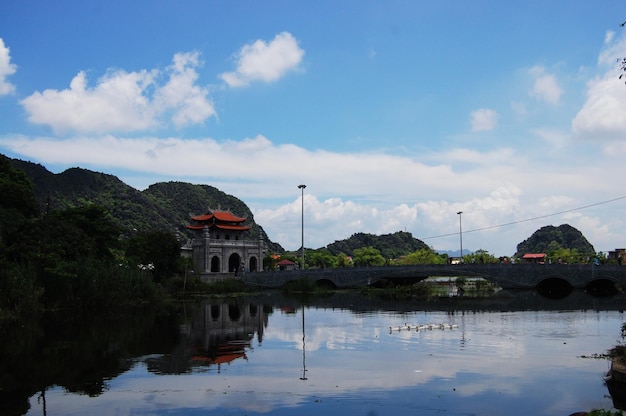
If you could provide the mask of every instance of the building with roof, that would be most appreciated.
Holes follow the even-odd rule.
[[[607,259],[616,261],[619,265],[626,263],[624,260],[626,257],[626,249],[622,248],[615,248],[617,249],[608,252]]]
[[[261,270],[265,248],[265,244],[261,235],[254,239],[244,239],[252,227],[246,224],[247,218],[237,216],[228,211],[209,210],[201,215],[190,216],[190,223],[186,228],[194,232],[194,237],[191,243],[192,259],[196,272],[207,278],[217,277],[221,274],[232,274],[237,275],[244,272],[253,272]]]
[[[544,253],[527,253],[523,255],[522,259],[524,263],[544,264],[546,260],[547,255]]]
[[[284,260],[279,261],[276,265],[280,271],[292,270],[296,270],[297,263],[287,259],[282,259]]]

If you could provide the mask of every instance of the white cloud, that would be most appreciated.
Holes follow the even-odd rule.
[[[623,164],[618,153],[595,158],[589,149],[568,147],[538,159],[536,149],[531,145],[523,151],[496,146],[488,151],[461,149],[445,149],[438,153],[423,154],[418,161],[406,155],[394,155],[381,152],[358,152],[342,154],[326,151],[311,151],[295,145],[276,145],[262,135],[237,141],[219,142],[210,138],[187,140],[175,138],[124,138],[108,135],[60,140],[56,138],[0,137],[0,147],[19,154],[28,160],[43,161],[46,166],[78,166],[110,172],[119,169],[124,172],[119,179],[140,189],[159,181],[178,180],[195,183],[207,183],[244,200],[252,209],[257,222],[262,225],[272,239],[288,249],[300,247],[301,192],[296,185],[305,182],[305,246],[317,248],[359,232],[382,234],[405,230],[436,248],[455,249],[458,242],[458,211],[463,211],[464,242],[465,249],[482,248],[499,255],[513,254],[516,245],[542,225],[564,223],[563,216],[501,228],[490,228],[600,201],[619,192],[607,179],[607,172],[623,172]],[[590,210],[584,217],[573,217],[571,224],[587,235],[590,226],[597,230],[614,221]],[[623,244],[619,225],[600,237],[603,244],[590,241],[600,249],[611,249]],[[560,170],[555,160],[576,160],[578,149],[589,156],[585,169]],[[137,172],[144,184],[139,187],[133,172]],[[426,239],[441,234],[449,237]],[[487,228],[479,233],[470,230]]]
[[[164,72],[168,79],[164,86],[158,83],[161,74],[158,70],[130,72],[119,70],[112,70],[98,80],[95,87],[89,87],[86,73],[82,70],[72,79],[69,89],[59,90],[48,89],[43,92],[36,92],[21,101],[31,123],[49,125],[57,134],[72,131],[84,133],[101,133],[117,131],[140,131],[154,128],[160,124],[162,118],[169,117],[177,127],[199,123],[216,114],[213,105],[207,98],[209,89],[195,85],[197,78],[196,68],[200,65],[197,53],[175,54],[172,65]]]
[[[297,68],[301,62],[305,51],[299,47],[296,39],[289,32],[283,32],[275,36],[271,42],[267,43],[262,40],[258,40],[252,44],[244,45],[236,56],[237,66],[236,71],[223,73],[219,77],[231,87],[238,87],[245,86],[254,81],[272,82],[280,78],[289,71]]]
[[[208,89],[195,84],[198,78],[196,68],[201,66],[198,52],[193,53],[179,53],[174,56],[173,64],[170,68],[170,76],[168,82],[163,86],[157,89],[154,100],[157,108],[162,112],[173,111],[172,120],[177,127],[200,123],[212,116],[217,115],[212,102],[207,99]]]
[[[554,105],[558,104],[563,91],[560,86],[555,76],[545,72],[545,68],[539,66],[535,66],[529,70],[530,75],[534,77],[534,84],[530,94],[533,97],[541,101],[544,101],[550,104]]]
[[[471,114],[471,121],[472,131],[484,131],[493,130],[496,126],[498,118],[498,113],[492,109],[483,108],[473,111]]]
[[[619,70],[618,61],[626,57],[626,33],[621,38],[617,39],[613,36],[607,36],[606,42],[608,42],[600,54],[597,62],[604,73],[588,82],[587,98],[585,103],[576,115],[572,122],[572,130],[575,136],[579,138],[594,140],[608,139],[623,140],[626,135],[626,86],[623,78],[619,80]]]
[[[604,77],[593,80],[588,84],[587,100],[572,122],[572,130],[576,136],[589,139],[623,139],[626,134],[626,87],[617,77],[614,73],[608,73]]]
[[[3,39],[0,37],[0,95],[5,95],[14,92],[15,88],[12,84],[6,81],[7,77],[15,73],[17,69],[16,65],[11,63],[10,50],[4,43]]]

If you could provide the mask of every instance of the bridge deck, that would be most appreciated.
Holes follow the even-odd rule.
[[[398,279],[419,281],[431,277],[481,277],[505,289],[534,289],[541,282],[547,279],[559,279],[568,282],[573,288],[582,289],[591,282],[600,279],[609,280],[626,288],[626,266],[578,264],[564,265],[512,264],[479,264],[445,265],[386,266],[376,267],[354,267],[330,269],[314,269],[287,271],[246,273],[240,277],[247,284],[260,287],[279,288],[291,281],[306,278],[312,281],[327,281],[339,288],[353,288],[367,286],[383,279]]]

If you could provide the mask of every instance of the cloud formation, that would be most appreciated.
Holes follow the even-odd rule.
[[[237,66],[236,71],[223,73],[219,76],[225,83],[231,87],[240,87],[245,86],[255,81],[272,82],[280,78],[286,73],[297,68],[301,62],[304,55],[304,50],[300,48],[296,39],[289,32],[283,32],[275,36],[273,40],[268,43],[262,40],[258,40],[252,44],[244,45],[239,52],[235,55]]]
[[[142,131],[158,127],[169,119],[176,127],[197,124],[216,114],[213,104],[208,97],[208,88],[195,85],[198,77],[197,69],[200,65],[199,54],[195,52],[175,54],[172,65],[164,71],[148,70],[129,72],[121,70],[111,70],[99,79],[94,87],[89,87],[86,72],[81,71],[72,80],[68,89],[60,90],[49,89],[42,92],[36,92],[21,101],[30,122],[49,126],[57,133],[77,132],[82,133],[97,133]],[[161,85],[160,81],[162,76],[166,77],[166,82]]]
[[[17,68],[15,64],[11,63],[10,50],[4,43],[3,39],[0,37],[0,95],[6,95],[14,92],[15,86],[8,82],[6,78],[16,72]]]
[[[471,113],[471,125],[472,131],[476,132],[481,131],[486,131],[493,130],[496,126],[498,118],[498,114],[495,110],[486,108],[483,108],[476,110]]]
[[[530,75],[534,77],[534,84],[532,89],[530,95],[538,100],[554,105],[558,104],[563,91],[560,86],[555,76],[545,72],[545,68],[539,66],[535,66],[529,70]]]
[[[617,62],[626,57],[626,35],[617,38],[614,33],[610,32],[606,35],[605,46],[598,58],[598,64],[605,72],[589,81],[587,85],[587,99],[572,121],[572,131],[576,137],[591,140],[623,140],[626,135],[626,87],[623,80],[619,78],[619,67]]]
[[[106,172],[119,169],[125,172],[119,179],[141,189],[158,181],[180,180],[195,183],[207,183],[245,200],[270,237],[288,249],[299,248],[301,206],[299,182],[307,185],[304,197],[306,231],[305,246],[317,248],[359,232],[383,234],[406,229],[436,248],[454,248],[458,239],[458,211],[464,211],[463,224],[467,232],[466,247],[472,249],[482,248],[501,255],[510,255],[517,244],[538,228],[536,223],[521,223],[511,231],[491,227],[585,205],[580,199],[573,199],[565,195],[576,195],[580,188],[589,189],[583,196],[597,202],[616,190],[601,178],[623,163],[618,155],[603,158],[601,171],[589,169],[564,172],[546,170],[553,159],[537,158],[533,147],[521,151],[499,147],[486,151],[459,148],[423,154],[419,161],[408,156],[376,152],[339,153],[322,150],[312,151],[294,144],[278,145],[261,135],[237,141],[218,141],[210,138],[192,139],[146,137],[142,138],[126,138],[109,135],[76,137],[61,140],[51,137],[34,138],[19,136],[0,138],[0,146],[35,160],[45,160],[49,165],[95,167]],[[580,229],[592,242],[595,235],[619,241],[620,237],[612,235],[611,228],[594,226]],[[598,223],[598,217],[584,213],[570,219],[573,226],[589,226]],[[567,148],[553,155],[557,159],[572,157]],[[536,176],[528,172],[543,172],[539,187]],[[486,229],[473,235],[471,229]],[[426,239],[446,234],[445,238]]]

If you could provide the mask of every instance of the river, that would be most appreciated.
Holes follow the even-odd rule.
[[[612,298],[593,298],[579,291],[562,300],[548,300],[531,291],[514,294],[500,293],[489,299],[444,299],[434,302],[398,301],[364,297],[358,294],[336,294],[323,298],[294,299],[275,293],[256,296],[181,304],[176,313],[150,310],[122,320],[56,314],[31,325],[23,325],[3,334],[0,362],[0,413],[19,415],[291,415],[569,415],[574,412],[619,406],[620,397],[611,397],[604,380],[610,361],[594,357],[621,343],[623,294]]]

